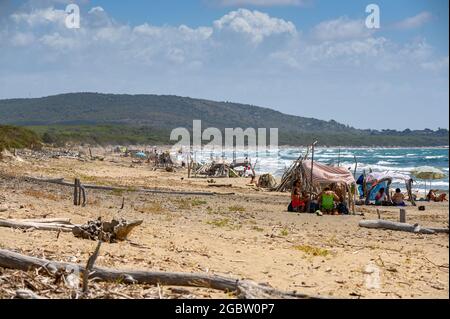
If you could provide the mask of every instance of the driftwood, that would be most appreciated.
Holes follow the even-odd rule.
[[[33,292],[27,289],[20,289],[16,291],[16,293],[15,298],[18,299],[46,299],[46,298],[39,296]]]
[[[75,237],[94,240],[99,240],[112,243],[126,240],[130,232],[138,225],[142,224],[142,220],[131,221],[129,222],[123,219],[119,220],[113,220],[110,222],[102,222],[101,220],[93,221],[89,221],[83,225],[77,225],[71,224],[69,219],[54,218],[56,219],[42,220],[12,220],[0,219],[0,227],[6,227],[18,229],[31,229],[48,231],[67,232],[72,232]]]
[[[64,223],[47,223],[28,221],[10,220],[0,219],[0,227],[7,227],[21,229],[32,229],[41,230],[54,231],[71,232],[75,225],[68,224]]]
[[[109,191],[126,191],[135,192],[150,193],[159,194],[176,195],[209,196],[213,196],[217,194],[212,192],[192,192],[184,191],[186,192],[166,190],[155,189],[137,188],[115,187],[111,186],[93,185],[83,184],[84,189],[104,190]],[[55,184],[65,186],[74,187],[74,183],[65,182],[63,178],[55,179],[42,179],[31,177],[26,177],[27,181],[28,180],[39,182]]]
[[[118,241],[122,241],[126,240],[130,232],[137,226],[142,224],[143,220],[137,220],[129,222],[123,219],[119,220],[114,219],[110,222],[104,222],[99,219],[95,221],[90,221],[83,225],[78,225],[73,228],[72,231],[75,237],[77,237],[85,239],[96,240],[113,243]]]
[[[89,276],[94,266],[96,259],[98,258],[101,245],[102,241],[99,241],[93,254],[89,258],[87,262],[87,264],[83,274],[83,286],[82,290],[84,294],[88,292],[88,282]]]
[[[66,224],[71,224],[71,222],[70,218],[43,218],[41,219],[22,219],[18,220],[16,219],[12,219],[13,221],[20,222],[42,223],[47,223]]]
[[[418,224],[411,224],[395,222],[383,220],[379,219],[380,220],[363,220],[359,222],[359,227],[372,228],[387,229],[391,230],[404,231],[408,232],[426,234],[445,233],[449,233],[449,228],[422,227]]]
[[[209,184],[208,187],[226,188],[230,188],[234,185],[230,184]]]
[[[210,275],[202,273],[181,273],[159,272],[139,271],[133,270],[127,271],[96,267],[93,267],[88,277],[96,281],[121,282],[128,284],[145,284],[173,286],[184,286],[210,288],[227,292],[232,292],[236,293],[238,297],[250,299],[255,298],[263,299],[274,298],[280,299],[285,298],[320,299],[324,298],[293,292],[285,292],[277,290],[268,286],[245,280],[240,280],[214,275]],[[54,274],[58,272],[62,272],[68,270],[78,270],[80,274],[85,272],[86,267],[78,264],[63,262],[52,261],[24,255],[6,250],[0,249],[0,267],[15,269],[26,271],[43,268]]]

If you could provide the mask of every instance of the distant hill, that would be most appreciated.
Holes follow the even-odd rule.
[[[24,126],[31,126],[42,135],[46,133],[48,139],[57,139],[65,135],[66,139],[84,140],[103,143],[124,141],[120,135],[127,135],[129,142],[138,141],[150,141],[164,143],[169,142],[169,134],[172,129],[178,127],[192,128],[192,119],[202,119],[202,128],[215,127],[219,129],[241,127],[266,128],[279,127],[279,144],[304,145],[317,138],[322,145],[375,146],[437,146],[448,145],[448,130],[394,131],[359,130],[333,121],[327,121],[284,114],[268,108],[227,102],[219,102],[175,96],[147,95],[121,95],[90,93],[70,93],[41,98],[0,100],[0,124],[10,124]]]

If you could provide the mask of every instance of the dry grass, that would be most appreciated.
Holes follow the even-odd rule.
[[[212,225],[216,227],[224,227],[229,226],[230,220],[227,218],[223,218],[225,219],[216,219],[209,221],[207,221],[207,224]]]
[[[330,252],[327,250],[322,248],[310,246],[308,245],[297,245],[299,246],[294,246],[294,249],[297,250],[301,251],[309,255],[316,256],[320,256],[324,257],[328,256]]]
[[[62,199],[62,198],[51,193],[47,193],[40,190],[31,189],[27,189],[23,191],[23,194],[29,196],[33,197],[37,199],[45,199],[54,201],[58,201]]]
[[[191,208],[191,203],[190,199],[177,199],[179,200],[175,200],[175,202],[177,206],[178,209],[186,210]]]
[[[208,202],[203,200],[197,199],[193,199],[191,202],[192,207],[206,205],[207,203]]]
[[[166,212],[166,211],[160,202],[156,201],[155,202],[151,202],[144,205],[135,207],[135,210],[140,212],[143,213],[153,213],[160,214]]]
[[[228,208],[228,210],[231,212],[239,212],[241,213],[246,211],[245,207],[244,207],[240,205],[233,205]]]

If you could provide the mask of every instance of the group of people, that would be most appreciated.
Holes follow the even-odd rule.
[[[375,197],[375,205],[392,206],[390,205],[397,206],[406,206],[405,200],[405,196],[398,187],[394,193],[391,197],[391,200],[388,200],[385,188],[380,188]],[[434,190],[430,190],[426,198],[427,201],[442,202],[447,201],[447,194],[443,193],[439,195],[436,194]]]
[[[388,200],[388,197],[385,188],[380,188],[376,195],[375,196],[375,205],[392,206],[406,206],[405,199],[405,195],[402,193],[400,188],[396,189],[394,194],[392,195],[390,200]]]
[[[288,212],[312,212],[336,215],[343,214],[348,214],[348,210],[343,200],[343,196],[339,196],[336,185],[333,184],[324,188],[317,196],[311,196],[311,202],[308,192],[302,191],[301,182],[299,181],[295,181],[292,191],[291,198],[291,202],[288,207]]]

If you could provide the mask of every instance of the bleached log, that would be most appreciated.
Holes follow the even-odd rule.
[[[72,232],[72,230],[75,226],[76,225],[49,223],[24,222],[19,221],[0,219],[0,227],[6,227],[20,229],[31,229],[53,231]]]
[[[47,299],[45,298],[40,296],[29,290],[25,289],[20,289],[16,291],[16,293],[15,298],[18,299]]]
[[[70,225],[71,223],[71,222],[70,218],[45,218],[41,219],[14,219],[12,220],[16,222],[37,223],[51,223],[62,224],[66,224]]]
[[[108,186],[96,185],[82,184],[85,189],[103,190],[108,191],[122,191],[137,192],[159,194],[176,195],[199,196],[213,196],[218,193],[206,192],[184,191],[161,190],[159,189],[135,188],[118,187]],[[26,179],[38,182],[50,183],[65,186],[74,187],[73,183],[66,182],[62,179],[42,179],[31,177],[26,177]]]
[[[418,224],[411,224],[395,222],[384,220],[378,219],[380,220],[363,220],[359,222],[359,227],[372,228],[385,229],[401,231],[416,233],[426,234],[445,233],[449,233],[449,228],[444,228],[422,227]]]
[[[184,286],[210,288],[227,292],[235,292],[241,298],[257,298],[261,299],[278,298],[324,299],[323,298],[294,292],[283,292],[270,287],[245,280],[241,280],[214,275],[210,275],[203,273],[184,273],[156,272],[132,270],[127,271],[96,267],[93,267],[88,277],[97,281],[118,282],[138,284],[146,284],[172,286]],[[83,274],[86,268],[82,265],[72,263],[52,261],[28,256],[2,249],[0,249],[0,267],[28,271],[40,268],[45,268],[54,273],[58,271],[64,271],[67,269],[76,269]]]

